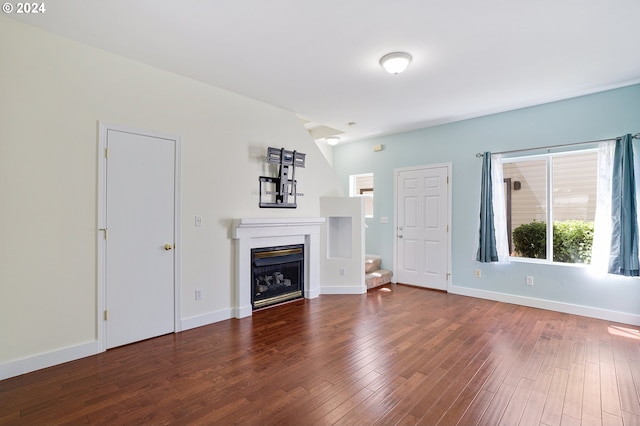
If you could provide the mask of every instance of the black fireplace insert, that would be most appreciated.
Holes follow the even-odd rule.
[[[252,280],[253,284],[252,295],[252,302],[253,310],[303,297],[304,285],[304,244],[270,247],[252,249]]]

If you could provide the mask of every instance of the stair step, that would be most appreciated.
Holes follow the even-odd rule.
[[[376,255],[366,255],[365,258],[365,273],[370,273],[374,271],[379,270],[381,265],[381,257]]]
[[[367,289],[378,287],[391,282],[392,274],[391,270],[379,269],[366,274],[365,279]]]

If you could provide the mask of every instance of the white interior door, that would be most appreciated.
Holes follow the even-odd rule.
[[[106,162],[106,226],[105,271],[106,347],[110,348],[153,337],[174,331],[174,285],[175,173],[176,141],[133,133],[108,129],[106,144],[108,155]]]
[[[449,265],[448,228],[449,215],[448,208],[448,166],[443,166],[396,170],[396,274],[396,282],[441,290],[447,290],[447,277]]]

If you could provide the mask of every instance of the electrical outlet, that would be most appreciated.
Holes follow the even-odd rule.
[[[477,278],[481,278],[481,270],[479,269],[475,269],[474,274],[475,277]]]
[[[202,217],[200,216],[195,216],[195,226],[197,227],[201,227],[202,225]]]
[[[529,286],[533,286],[534,284],[533,276],[526,276],[526,284]]]
[[[202,290],[200,289],[196,289],[195,292],[195,300],[202,300]]]
[[[344,268],[340,268],[339,270],[339,274],[342,278],[344,276],[345,272]]]

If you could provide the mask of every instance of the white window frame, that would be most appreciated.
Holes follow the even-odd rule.
[[[546,194],[546,215],[545,220],[547,224],[546,229],[546,259],[539,259],[513,256],[509,256],[509,261],[546,264],[580,267],[589,267],[590,264],[579,263],[553,262],[553,171],[553,162],[549,159],[560,156],[580,154],[590,152],[598,152],[598,148],[586,148],[557,152],[552,152],[541,154],[523,155],[505,158],[503,157],[502,161],[503,165],[510,163],[530,161],[537,161],[543,159],[546,161],[546,184],[545,188]]]

